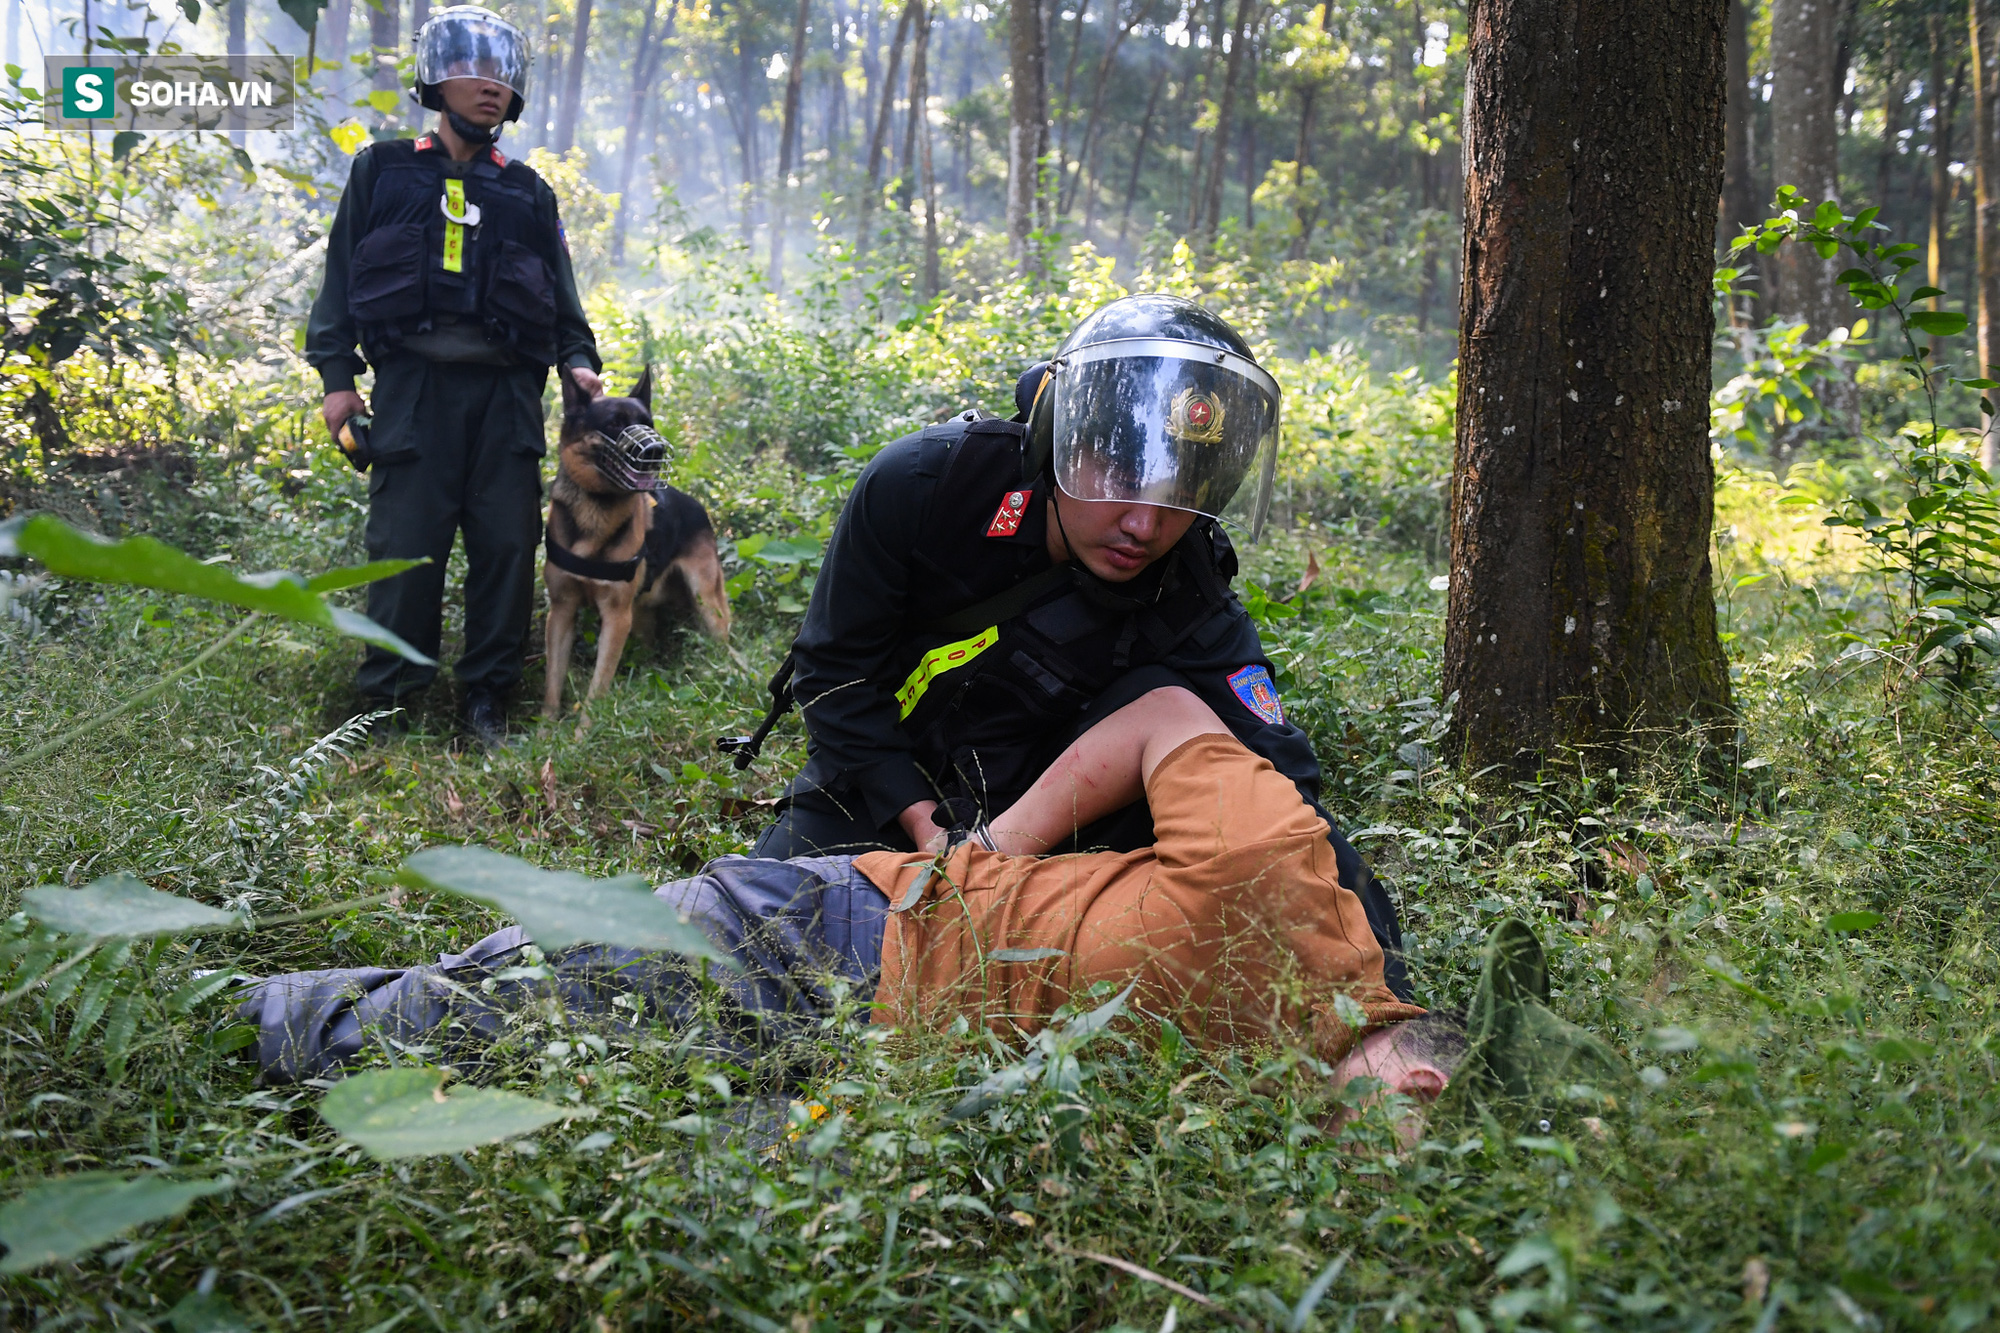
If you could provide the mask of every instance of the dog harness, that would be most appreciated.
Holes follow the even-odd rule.
[[[635,578],[643,553],[618,561],[605,561],[577,554],[557,544],[553,538],[545,535],[545,550],[551,562],[561,569],[580,577],[609,582],[630,582]]]

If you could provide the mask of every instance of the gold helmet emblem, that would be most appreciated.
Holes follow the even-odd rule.
[[[1167,433],[1175,439],[1198,444],[1217,444],[1223,440],[1225,409],[1217,396],[1189,387],[1181,391],[1172,401]]]

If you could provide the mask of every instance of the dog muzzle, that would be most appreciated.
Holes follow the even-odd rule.
[[[636,424],[626,428],[615,437],[607,437],[597,452],[597,468],[607,481],[621,490],[635,492],[652,490],[669,459],[670,449],[664,438],[650,425]]]

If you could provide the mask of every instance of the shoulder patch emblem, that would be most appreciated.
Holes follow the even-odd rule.
[[[508,165],[508,160],[498,148],[494,147],[489,149],[491,159],[497,167],[504,168]]]
[[[985,533],[988,538],[1006,537],[1014,535],[1019,531],[1033,496],[1033,488],[1012,489],[1004,496]]]
[[[1269,724],[1282,724],[1285,720],[1279,694],[1266,667],[1255,664],[1246,666],[1228,675],[1227,680],[1232,690],[1249,711]]]
[[[434,141],[431,135],[425,134],[417,139],[415,145],[415,150],[419,152],[428,151],[433,147]]]

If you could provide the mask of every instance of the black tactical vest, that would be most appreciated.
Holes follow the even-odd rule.
[[[547,365],[555,362],[555,282],[561,238],[536,222],[536,172],[490,147],[470,163],[462,181],[463,203],[478,209],[479,225],[451,228],[441,203],[447,193],[446,153],[428,149],[434,140],[427,135],[420,139],[381,141],[370,147],[377,169],[370,209],[352,257],[348,286],[349,308],[371,362],[394,350],[405,336],[429,331],[439,314],[481,323],[489,340],[529,362]]]
[[[920,572],[911,621],[880,682],[897,700],[914,757],[946,796],[967,796],[990,811],[1016,799],[1063,749],[1091,702],[1128,671],[1158,662],[1230,605],[1227,581],[1235,572],[1235,553],[1211,521],[1199,521],[1169,554],[1126,584],[1108,584],[1075,565],[1043,580],[1044,590],[1024,608],[981,625],[956,573],[991,559],[990,532],[1012,496],[1021,492],[1021,426],[988,419],[967,426],[938,485],[913,559]],[[1030,492],[1027,503],[1044,504],[1046,483]]]

